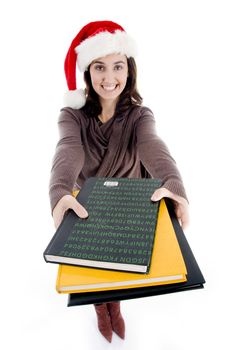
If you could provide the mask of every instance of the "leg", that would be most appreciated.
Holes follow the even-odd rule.
[[[106,302],[102,304],[94,304],[95,310],[97,315],[98,327],[99,330],[104,337],[110,342],[111,342],[112,338],[112,331],[111,320],[109,314],[109,313]]]
[[[111,320],[112,328],[115,333],[120,337],[123,339],[125,338],[125,325],[124,320],[121,314],[120,309],[120,302],[108,302],[107,304],[107,308],[108,308]]]

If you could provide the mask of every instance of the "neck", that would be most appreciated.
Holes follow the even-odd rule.
[[[117,101],[108,101],[104,100],[106,101],[101,101],[102,110],[100,115],[99,117],[103,123],[106,122],[110,119],[111,119],[115,112],[116,105]]]

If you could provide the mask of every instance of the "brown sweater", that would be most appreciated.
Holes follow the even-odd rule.
[[[58,123],[60,139],[57,145],[51,172],[49,191],[50,197],[52,211],[58,201],[66,194],[71,194],[74,189],[81,188],[84,182],[87,178],[92,176],[107,177],[117,177],[140,178],[145,177],[160,178],[163,182],[163,186],[172,192],[187,199],[181,177],[174,160],[171,156],[167,147],[163,141],[157,136],[154,117],[152,112],[149,108],[140,106],[133,106],[121,116],[114,116],[104,124],[100,125],[97,119],[88,117],[82,110],[75,110],[71,108],[63,108],[59,117]]]

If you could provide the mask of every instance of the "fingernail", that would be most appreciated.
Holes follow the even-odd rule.
[[[84,216],[83,217],[85,218],[89,216],[88,212],[84,209],[83,214]]]

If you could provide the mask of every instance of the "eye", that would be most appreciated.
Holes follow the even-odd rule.
[[[120,70],[123,69],[123,66],[121,65],[117,65],[113,68],[116,70]]]
[[[98,65],[100,64],[94,66],[95,70],[99,71],[103,71],[104,70],[104,66],[102,65]]]

